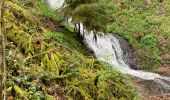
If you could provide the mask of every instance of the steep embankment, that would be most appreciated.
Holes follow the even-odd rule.
[[[170,64],[169,66],[170,60],[170,29],[169,31],[170,23],[170,1],[168,0],[127,0],[123,1],[119,0],[115,0],[113,3],[114,9],[111,13],[113,18],[112,23],[108,27],[109,32],[118,34],[128,40],[132,45],[135,51],[136,56],[139,63],[137,64],[139,64],[138,68],[151,71],[153,72],[160,73],[158,74],[169,76],[170,70]],[[144,100],[150,99],[149,98],[149,96],[154,95],[151,99],[152,100],[164,100],[169,99],[169,98],[168,94],[162,95],[159,93],[163,93],[164,89],[159,88],[154,82],[150,81],[144,81],[140,79],[136,79],[134,83],[136,83],[138,88],[139,92],[143,94]]]
[[[124,75],[113,69],[109,66],[101,63],[94,58],[85,56],[84,54],[88,54],[88,50],[78,41],[74,37],[74,35],[66,25],[65,28],[56,27],[60,24],[53,23],[58,19],[54,12],[50,9],[45,7],[41,1],[37,1],[17,0],[12,0],[10,1],[5,1],[5,10],[4,14],[6,30],[6,35],[8,40],[7,45],[7,54],[8,76],[8,90],[7,88],[8,95],[8,99],[13,100],[23,99],[26,100],[56,100],[71,99],[78,100],[82,99],[86,100],[101,99],[113,99],[111,100],[120,99],[125,99],[129,100],[136,99],[136,93],[134,89],[129,82],[130,78]]]
[[[112,22],[113,23],[108,26],[108,30],[109,32],[118,34],[123,37],[127,39],[132,44],[135,51],[136,56],[138,57],[139,67],[140,68],[148,70],[152,70],[162,66],[162,65],[166,65],[167,66],[170,60],[170,53],[169,55],[170,47],[170,32],[169,28],[170,24],[170,16],[169,18],[170,12],[170,1],[168,0],[127,0],[123,1],[119,0],[117,0],[113,2],[114,11],[110,11],[112,16]]]

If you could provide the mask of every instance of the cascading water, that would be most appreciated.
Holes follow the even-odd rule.
[[[121,72],[124,73],[131,75],[131,76],[140,78],[144,80],[150,80],[155,82],[160,89],[164,89],[164,91],[165,93],[170,92],[170,78],[168,77],[162,76],[158,74],[149,72],[146,72],[138,70],[131,69],[124,61],[123,58],[124,57],[123,52],[118,39],[113,35],[111,34],[106,34],[102,36],[98,36],[97,39],[97,41],[94,41],[93,37],[93,33],[87,33],[86,31],[85,38],[85,42],[88,46],[89,48],[93,50],[97,58],[102,61],[107,62],[107,63],[112,65],[112,66],[117,68],[120,69]],[[63,4],[65,0],[48,0],[50,3],[52,8],[60,8]],[[81,31],[83,31],[83,27],[81,27]]]
[[[93,50],[97,58],[102,61],[107,62],[107,63],[112,65],[117,68],[120,69],[121,72],[128,74],[132,76],[140,78],[144,80],[152,80],[160,84],[162,88],[166,88],[169,93],[170,90],[170,78],[168,77],[162,76],[158,74],[149,72],[146,72],[138,70],[131,69],[124,61],[123,58],[123,53],[118,39],[114,36],[110,34],[107,34],[101,37],[102,36],[98,36],[97,41],[94,41],[93,39],[93,35],[92,33],[90,34],[86,34],[85,37],[85,41],[88,46]],[[165,81],[167,82],[164,82]]]
[[[60,8],[63,4],[64,4],[65,0],[46,0],[49,4],[51,8],[56,9]]]

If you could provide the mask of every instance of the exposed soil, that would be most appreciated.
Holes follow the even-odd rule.
[[[167,94],[155,95],[151,96],[150,95],[149,100],[170,100],[170,93],[165,93]]]
[[[155,72],[161,74],[161,75],[170,76],[170,64],[166,64],[162,66],[155,70]]]
[[[45,21],[44,19],[44,23],[46,27],[52,29],[53,30],[57,30],[59,26],[59,24],[50,19],[46,19]]]

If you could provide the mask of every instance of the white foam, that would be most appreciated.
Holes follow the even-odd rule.
[[[54,9],[58,9],[62,7],[65,1],[66,0],[47,0],[52,8]]]
[[[117,38],[110,34],[106,34],[102,37],[98,36],[97,38],[97,42],[93,40],[93,35],[91,32],[90,34],[86,34],[85,36],[85,40],[88,46],[93,50],[95,54],[98,59],[106,62],[110,64],[119,68],[121,72],[126,73],[132,76],[138,77],[145,80],[163,79],[165,79],[166,78],[159,75],[159,74],[148,72],[146,72],[138,70],[134,70],[129,67],[123,60],[123,54],[122,50],[120,46],[120,44]],[[169,79],[167,76],[166,79],[168,78]]]

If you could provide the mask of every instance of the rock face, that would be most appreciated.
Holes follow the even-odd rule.
[[[136,58],[134,54],[134,51],[132,47],[128,41],[121,37],[117,35],[114,35],[119,41],[121,45],[120,45],[122,49],[124,57],[123,55],[123,59],[125,62],[127,64],[133,69],[137,70],[138,68],[138,66]]]

